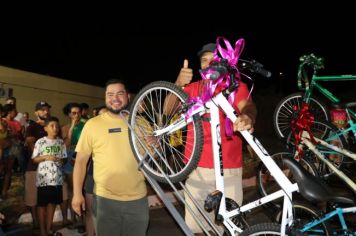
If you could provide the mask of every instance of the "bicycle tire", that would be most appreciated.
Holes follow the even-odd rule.
[[[314,227],[309,230],[310,231],[300,232],[307,223],[312,222],[312,220],[318,219],[323,216],[323,213],[314,206],[307,202],[297,201],[293,201],[293,205],[292,203],[294,220],[293,226],[293,230],[297,232],[299,232],[303,235],[309,235],[310,232],[313,235],[319,235],[328,236],[332,235],[331,227],[330,226],[327,221],[321,223],[315,226],[320,226],[318,227]],[[279,211],[276,216],[276,223],[280,223],[281,219],[281,215],[282,213],[283,212]],[[316,230],[321,232],[317,233]]]
[[[297,106],[299,110],[300,109],[303,99],[304,94],[302,92],[298,92],[289,95],[281,100],[277,105],[274,111],[273,120],[274,128],[276,132],[278,137],[284,139],[291,133],[290,123],[292,118],[293,110],[293,106]],[[315,121],[330,121],[330,116],[327,108],[328,107],[315,97],[310,97],[309,106],[311,113],[314,114]]]
[[[279,224],[273,223],[262,223],[260,224],[256,224],[245,230],[241,233],[241,236],[256,236],[281,235],[280,231],[281,226]]]
[[[169,82],[161,81],[157,81],[149,84],[140,90],[135,97],[131,105],[129,119],[129,123],[131,127],[129,134],[130,145],[138,162],[142,164],[142,168],[146,171],[146,173],[158,181],[164,183],[170,182],[175,183],[182,181],[195,169],[199,161],[201,155],[203,142],[203,130],[200,116],[197,114],[192,117],[192,123],[185,127],[171,134],[166,134],[157,138],[156,143],[157,147],[152,155],[155,155],[155,162],[151,157],[146,158],[147,156],[137,138],[138,137],[147,137],[152,136],[153,131],[167,127],[182,111],[183,105],[187,103],[189,98],[187,94],[180,88]],[[177,107],[169,108],[170,112],[164,112],[167,108],[164,103],[166,96],[175,96]],[[188,129],[192,134],[187,138]],[[170,180],[168,181],[165,176]]]
[[[348,147],[345,137],[343,135],[335,136],[336,134],[340,132],[338,128],[330,122],[324,121],[315,121],[311,127],[311,132],[313,136],[325,141],[327,139],[332,136],[337,137],[327,143],[330,143],[336,145],[339,147],[346,148]],[[329,169],[326,164],[322,162],[309,150],[305,150],[303,155],[310,155],[310,160],[312,159],[317,170],[319,176],[325,179],[332,175],[334,172]],[[317,145],[318,150],[330,161],[338,168],[341,169],[345,158],[343,154],[338,155],[331,153],[330,154],[330,150],[319,145]],[[287,143],[294,143],[294,137],[290,135],[287,139]]]
[[[263,197],[268,195],[280,189],[280,187],[263,163],[261,162],[257,169],[257,185],[259,194]],[[294,183],[297,181],[294,181],[290,171],[288,170],[286,165],[282,162],[284,157],[291,158],[295,158],[292,154],[288,152],[279,152],[272,155],[271,154],[271,158],[275,161],[278,166],[285,174],[292,183]],[[315,166],[306,159],[300,159],[300,162],[303,167],[308,170],[308,172],[315,176],[319,175],[318,174]],[[269,207],[273,207],[281,209],[282,205],[282,201],[281,198],[264,205]]]

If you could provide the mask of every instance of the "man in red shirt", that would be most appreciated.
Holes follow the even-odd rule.
[[[241,206],[243,198],[242,181],[242,167],[243,163],[242,150],[242,139],[238,132],[234,132],[232,138],[225,135],[225,126],[221,124],[220,129],[224,173],[225,193],[227,198],[231,198]],[[197,202],[203,207],[206,196],[216,190],[215,181],[215,176],[211,136],[211,131],[209,119],[209,114],[206,114],[207,119],[203,119],[203,131],[204,141],[201,158],[196,169],[191,173],[186,181],[186,186],[189,191]],[[238,90],[236,92],[233,106],[239,114],[238,120],[234,123],[234,131],[248,130],[252,133],[257,111],[255,105],[249,97],[249,91],[247,85],[240,81]],[[200,80],[196,82],[191,82],[193,75],[192,69],[188,67],[188,60],[184,60],[184,64],[179,74],[175,83],[177,86],[182,87],[187,94],[192,97],[200,96],[207,80]],[[208,67],[214,56],[215,44],[210,43],[206,45],[198,52],[201,68],[204,69]],[[202,230],[190,212],[186,209],[185,221],[195,235],[204,235]],[[205,221],[188,196],[185,196],[187,203],[206,226],[204,229],[208,227]],[[221,110],[220,115],[220,123],[225,124],[226,117]],[[213,214],[211,214],[212,221],[214,221]]]
[[[7,198],[7,194],[9,189],[11,185],[12,170],[16,159],[18,160],[22,160],[21,156],[22,144],[21,145],[22,137],[22,128],[20,123],[14,119],[17,113],[16,108],[13,104],[5,104],[2,108],[2,122],[6,123],[7,129],[8,129],[7,136],[7,140],[9,143],[9,147],[4,153],[3,157],[4,163],[4,169],[5,173],[4,178],[4,182],[2,186],[2,191],[1,196],[3,199]]]

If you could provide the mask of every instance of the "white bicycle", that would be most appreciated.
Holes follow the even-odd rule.
[[[215,169],[217,197],[218,205],[206,205],[205,208],[209,210],[216,210],[216,220],[223,224],[227,232],[231,235],[239,234],[244,235],[243,230],[236,222],[237,216],[259,206],[279,198],[284,198],[281,226],[277,228],[275,224],[266,224],[272,231],[279,235],[285,235],[286,229],[293,223],[292,204],[292,193],[299,190],[297,184],[292,184],[276,164],[258,140],[247,131],[242,131],[241,134],[276,179],[282,189],[267,196],[245,205],[228,211],[224,192],[223,165],[221,157],[219,108],[223,111],[233,123],[237,118],[237,114],[228,100],[229,95],[239,88],[239,79],[237,75],[246,70],[266,75],[270,74],[263,69],[261,64],[254,61],[236,61],[240,52],[232,48],[229,42],[223,38],[217,38],[217,47],[222,58],[213,62],[208,69],[204,70],[206,77],[210,78],[209,82],[212,87],[218,83],[224,83],[228,86],[224,90],[215,96],[195,98],[189,98],[182,89],[169,82],[159,81],[148,84],[137,94],[131,106],[128,124],[131,128],[129,136],[134,153],[141,167],[152,177],[158,181],[176,183],[184,180],[197,165],[200,158],[203,143],[202,116],[210,112],[210,119]],[[174,97],[175,101],[174,106],[167,107],[166,99]],[[152,136],[156,138],[156,143],[148,146],[145,141]],[[223,39],[225,43],[226,49],[222,48],[219,43]],[[243,44],[243,38],[237,42]]]

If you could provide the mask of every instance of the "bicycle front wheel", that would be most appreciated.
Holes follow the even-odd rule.
[[[292,107],[296,106],[299,111],[303,102],[303,93],[299,92],[290,95],[282,99],[276,107],[274,112],[273,119],[274,127],[278,137],[282,138],[286,138],[291,132],[291,120],[294,112]],[[315,98],[311,97],[309,102],[309,106],[310,112],[314,115],[315,121],[329,121],[329,114],[326,106]]]
[[[303,235],[320,235],[327,236],[332,235],[330,229],[330,227],[326,221],[320,223],[315,225],[309,229],[308,230],[305,226],[309,223],[315,220],[320,219],[323,214],[322,212],[312,205],[306,202],[296,201],[293,200],[293,204],[292,204],[294,220],[293,229],[298,232],[299,232]],[[280,223],[281,219],[282,211],[278,211],[276,218],[276,222]]]
[[[198,114],[193,116],[191,123],[171,133],[164,133],[158,136],[153,135],[155,131],[162,130],[166,128],[182,117],[185,111],[185,107],[188,100],[188,96],[183,90],[171,83],[162,81],[158,81],[149,84],[142,89],[136,96],[131,105],[129,120],[130,128],[129,137],[130,143],[137,161],[141,164],[144,171],[152,177],[160,182],[167,183],[168,179],[173,183],[181,181],[185,179],[197,165],[201,154],[203,142],[203,135],[201,119]]]

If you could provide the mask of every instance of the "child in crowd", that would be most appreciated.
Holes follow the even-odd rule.
[[[45,124],[44,128],[47,133],[45,137],[38,139],[35,145],[32,157],[33,161],[38,164],[36,179],[37,193],[37,199],[38,213],[40,225],[41,235],[56,235],[51,231],[54,212],[57,204],[61,204],[63,200],[62,192],[63,178],[62,168],[64,161],[67,156],[66,148],[63,140],[58,137],[60,129],[59,122],[56,117],[50,117],[45,120]]]

